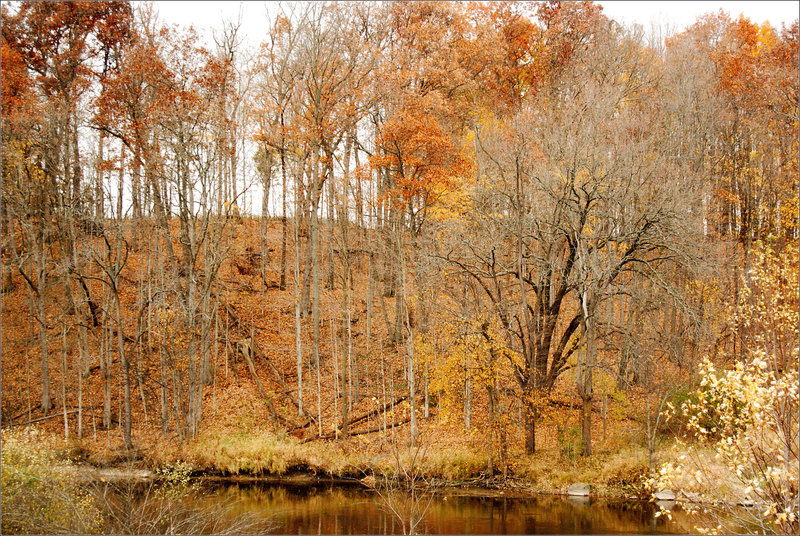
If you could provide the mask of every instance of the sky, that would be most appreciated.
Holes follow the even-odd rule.
[[[782,23],[787,25],[797,18],[800,10],[800,1],[752,1],[599,1],[606,15],[622,24],[639,23],[647,30],[652,22],[662,22],[679,31],[694,22],[700,15],[722,9],[735,18],[742,14],[755,22],[762,23],[768,21],[779,30]],[[221,20],[236,20],[241,12],[242,20],[241,30],[246,36],[248,42],[254,45],[260,41],[268,26],[267,12],[277,10],[276,2],[252,1],[237,2],[205,1],[186,2],[182,1],[156,1],[155,5],[162,21],[169,24],[192,25],[211,43],[211,28],[221,28]]]
[[[762,23],[766,21],[778,29],[784,24],[788,25],[797,18],[800,10],[800,1],[600,1],[605,15],[623,24],[637,23],[649,28],[651,21],[668,23],[679,31],[690,25],[701,15],[722,9],[735,18],[742,14],[753,22]]]

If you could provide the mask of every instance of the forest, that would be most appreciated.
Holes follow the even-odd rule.
[[[255,48],[245,46],[238,21],[221,20],[208,47],[193,28],[160,23],[156,2],[21,2],[2,4],[2,442],[35,428],[72,456],[101,466],[123,459],[154,467],[181,459],[197,470],[225,474],[281,474],[294,471],[357,476],[381,466],[419,465],[426,479],[526,482],[543,491],[557,490],[579,478],[609,489],[676,489],[723,493],[765,504],[747,520],[767,531],[795,533],[798,523],[798,23],[779,28],[720,12],[706,14],[680,33],[617,24],[594,2],[321,2],[276,4]]]

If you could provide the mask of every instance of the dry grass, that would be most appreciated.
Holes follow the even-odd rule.
[[[589,484],[592,488],[592,492],[602,495],[621,496],[641,495],[643,481],[650,473],[647,467],[647,453],[645,449],[637,446],[631,446],[620,450],[609,450],[597,451],[589,458],[578,456],[569,459],[560,456],[558,450],[543,450],[531,456],[520,456],[514,465],[515,474],[527,482],[534,491],[545,493],[564,493],[570,484],[580,482]]]
[[[453,481],[464,480],[478,476],[481,472],[486,470],[489,461],[487,452],[479,452],[470,448],[463,448],[458,450],[432,449],[422,461],[422,471],[425,476]]]
[[[203,433],[182,450],[181,456],[199,470],[217,472],[234,475],[242,474],[255,475],[282,475],[292,471],[307,471],[342,476],[355,475],[360,473],[359,468],[363,463],[357,456],[344,450],[341,445],[329,442],[300,443],[296,438],[261,429],[254,429],[250,431],[216,431]]]
[[[153,469],[183,461],[189,463],[196,472],[230,475],[279,476],[295,472],[341,477],[361,478],[369,474],[379,474],[388,478],[405,478],[402,469],[413,466],[420,478],[457,483],[487,476],[490,451],[477,444],[471,446],[468,439],[433,435],[426,440],[424,453],[415,457],[411,449],[402,446],[408,438],[399,436],[397,449],[362,436],[339,440],[302,442],[295,437],[254,425],[234,427],[228,423],[220,423],[212,428],[204,430],[196,439],[182,445],[174,438],[153,437],[148,443],[140,443],[139,463]],[[641,478],[648,476],[646,449],[636,444],[621,448],[600,448],[588,459],[578,455],[566,455],[556,446],[540,449],[533,457],[516,450],[509,452],[509,475],[532,491],[547,493],[563,493],[568,485],[577,482],[585,482],[591,485],[595,493],[620,496],[641,495]],[[59,458],[84,461],[101,466],[114,465],[124,461],[125,455],[120,442],[113,441],[110,448],[103,442],[69,440],[54,441]],[[656,464],[674,455],[665,444],[655,455]]]
[[[419,452],[407,447],[386,448],[359,438],[344,439],[337,441],[315,441],[304,443],[294,437],[264,429],[255,428],[248,431],[218,430],[205,432],[182,449],[177,449],[168,454],[162,452],[160,464],[182,460],[189,462],[196,470],[234,475],[283,475],[296,471],[342,477],[361,477],[374,473],[390,478],[404,478],[403,469],[413,468],[420,477],[427,479],[438,479],[455,482],[476,477],[488,467],[488,453],[469,448],[453,449],[446,445],[428,445]]]

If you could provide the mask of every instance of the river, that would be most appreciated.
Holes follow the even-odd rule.
[[[678,509],[669,520],[666,516],[655,517],[657,509],[653,504],[638,501],[616,502],[593,498],[570,498],[558,496],[505,496],[499,492],[470,489],[444,489],[432,494],[369,489],[356,482],[351,484],[321,482],[298,484],[201,480],[196,489],[169,507],[173,510],[187,509],[195,516],[213,517],[213,523],[203,523],[187,530],[194,532],[224,533],[230,530],[249,533],[306,534],[402,534],[409,533],[432,534],[682,534],[694,532],[692,520]],[[141,502],[148,494],[141,488],[126,500]],[[119,486],[105,493],[120,496]],[[170,515],[182,516],[178,510]],[[134,511],[129,505],[122,510]]]

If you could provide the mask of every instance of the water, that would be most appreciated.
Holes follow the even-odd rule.
[[[408,492],[381,492],[356,485],[331,484],[295,485],[255,482],[239,483],[221,482],[206,482],[195,498],[196,505],[227,505],[224,515],[231,522],[238,518],[247,517],[263,523],[259,531],[282,534],[401,534],[413,532],[424,534],[676,534],[693,532],[693,522],[680,511],[673,512],[673,520],[653,516],[657,510],[652,504],[637,502],[614,503],[600,499],[569,498],[553,496],[522,497],[486,496],[486,490],[449,490],[412,497]]]

